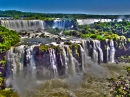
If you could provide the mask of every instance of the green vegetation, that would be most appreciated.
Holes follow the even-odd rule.
[[[95,18],[99,19],[97,18],[102,19],[100,18],[105,19],[115,19],[121,16],[117,15],[96,15],[82,14],[67,14],[57,13],[53,14],[47,13],[39,13],[29,12],[25,12],[14,10],[7,10],[5,11],[0,11],[0,17],[11,17],[17,19],[18,19],[22,17],[26,18],[27,16],[27,18],[30,17],[30,19],[40,19],[42,17],[42,19],[45,19],[43,17],[48,18],[69,18],[80,19],[93,18],[91,19]],[[130,15],[124,15],[124,17],[129,18],[130,16]]]
[[[6,60],[4,59],[2,60],[0,60],[0,64],[3,66],[5,66]]]
[[[63,43],[66,45],[72,45],[72,43],[68,41]]]
[[[92,33],[93,34],[97,34],[97,31],[98,33],[103,35],[104,32],[106,35],[106,31],[108,34],[116,35],[116,34],[120,36],[126,36],[124,37],[129,38],[130,36],[130,22],[126,21],[118,22],[114,21],[116,22],[103,22],[105,23],[99,22],[93,24],[85,25],[83,25],[79,26],[80,31],[81,29],[82,34],[87,34]],[[116,36],[111,36],[114,37]]]
[[[49,46],[42,44],[39,46],[39,50],[42,51],[47,51],[49,47]]]
[[[72,47],[77,50],[78,49],[78,45],[76,44],[72,44]]]
[[[14,45],[20,41],[20,39],[18,33],[14,31],[11,31],[7,29],[4,27],[0,26],[0,68],[4,70],[5,70],[6,59],[5,56],[5,52],[10,49],[10,47]],[[10,91],[0,90],[0,97],[18,97],[15,95],[16,94]],[[4,85],[3,83],[5,80],[4,76],[5,77],[2,73],[3,72],[0,72],[0,87],[3,87]]]
[[[18,94],[7,89],[3,90],[0,90],[0,97],[20,97],[17,95]]]
[[[39,15],[35,15],[30,17],[24,18],[27,20],[33,20],[38,19],[43,20],[47,22],[47,21],[51,21],[50,22],[54,20],[54,18],[51,18],[43,17]]]
[[[53,45],[49,46],[44,44],[42,44],[38,47],[39,49],[39,50],[43,52],[44,51],[48,51],[49,48],[58,49],[56,50],[60,51],[60,47],[59,46],[55,46]]]
[[[7,29],[4,27],[0,26],[0,42],[1,40],[0,45],[0,53],[6,52],[9,48],[19,42],[20,40],[18,33],[14,31],[11,31]]]
[[[130,97],[130,78],[129,80],[130,76],[130,67],[128,66],[126,66],[125,69],[127,72],[126,76],[120,76],[116,79],[113,78],[109,79],[108,80],[110,84],[109,85],[109,86],[111,90],[112,95],[115,97]]]
[[[89,33],[85,34],[82,33],[82,32],[74,30],[65,30],[63,34],[65,35],[69,35],[82,38],[88,38],[100,40],[111,39],[109,40],[114,39],[119,39],[123,37],[125,36],[119,36],[116,34],[114,34],[110,32],[100,32],[96,31],[95,33],[91,33],[91,30]],[[125,38],[123,38],[123,39],[124,39]]]
[[[62,33],[65,35],[68,35],[78,37],[80,37],[81,33],[79,31],[75,30],[66,30]]]
[[[111,39],[109,40],[113,39],[120,40],[125,40],[127,37],[129,42],[130,41],[129,36],[130,38],[130,22],[126,21],[118,22],[114,21],[116,22],[107,22],[101,23],[103,22],[98,22],[93,24],[85,25],[80,25],[78,26],[78,30],[64,30],[64,34],[63,32],[64,35],[69,35],[82,38],[90,38],[100,40]]]

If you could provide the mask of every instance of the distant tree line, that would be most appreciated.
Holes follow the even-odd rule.
[[[4,11],[0,11],[0,17],[13,17],[14,19],[18,19],[22,17],[27,18],[25,17],[30,17],[30,19],[41,19],[41,17],[48,18],[66,18],[81,19],[91,18],[104,19],[115,19],[121,17],[129,18],[130,16],[130,15],[122,15],[124,16],[116,15],[100,15],[86,14],[69,14],[55,13],[54,14],[48,13],[41,13],[29,12],[25,12],[14,10],[8,10]]]

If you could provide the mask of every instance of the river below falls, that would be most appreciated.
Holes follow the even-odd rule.
[[[110,78],[113,77],[115,78],[120,75],[124,75],[126,72],[123,67],[129,64],[101,64],[103,65],[92,64],[92,63],[87,65],[86,72],[77,74],[75,77],[59,78],[59,77],[51,79],[37,80],[32,77],[31,77],[28,75],[25,76],[23,73],[18,73],[20,74],[15,75],[13,84],[20,97],[111,97],[109,93],[109,89],[107,85],[109,84],[106,78]]]

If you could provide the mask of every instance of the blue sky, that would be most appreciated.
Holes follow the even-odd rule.
[[[130,0],[1,0],[0,3],[0,10],[11,10],[13,9],[23,11],[35,12],[52,13],[77,13],[94,14],[130,14]]]

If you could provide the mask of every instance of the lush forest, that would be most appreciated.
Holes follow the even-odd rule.
[[[129,18],[130,16],[130,15],[122,15],[124,16],[116,15],[95,15],[91,14],[93,15],[89,14],[69,14],[65,13],[67,14],[57,13],[52,14],[50,13],[39,13],[29,12],[25,12],[14,10],[8,10],[4,11],[0,11],[0,17],[11,17],[15,19],[24,18],[28,18],[29,16],[29,19],[38,19],[53,18],[70,18],[77,19],[81,18],[79,19],[94,18],[100,18],[104,19],[102,18],[108,19],[106,18],[111,19],[115,19],[121,17]]]
[[[0,87],[3,89],[5,90],[0,90],[0,97],[18,97],[16,93],[13,92],[8,89],[4,89],[5,88],[4,83],[4,82],[6,79],[5,80],[5,75],[4,71],[6,70],[6,62],[5,53],[8,49],[9,51],[9,48],[19,42],[20,40],[18,33],[14,31],[9,30],[4,27],[0,26]]]
[[[102,40],[107,39],[112,39],[116,38],[120,39],[121,38],[126,38],[124,37],[129,38],[130,36],[130,22],[126,21],[119,22],[115,21],[116,22],[99,22],[92,24],[86,25],[82,25],[78,26],[77,30],[64,30],[64,35],[69,35],[78,37],[83,38],[89,38],[101,40],[104,39]]]
[[[103,32],[108,32],[120,35],[121,36],[122,35],[128,38],[130,37],[130,22],[126,21],[118,22],[114,21],[116,22],[103,22],[105,23],[98,22],[90,25],[82,26],[78,27],[81,29],[82,29],[83,34],[86,34],[92,32],[90,33]]]
[[[20,41],[20,39],[18,33],[14,31],[6,29],[5,27],[0,26],[0,53],[6,52],[10,47],[14,45],[18,42]]]

